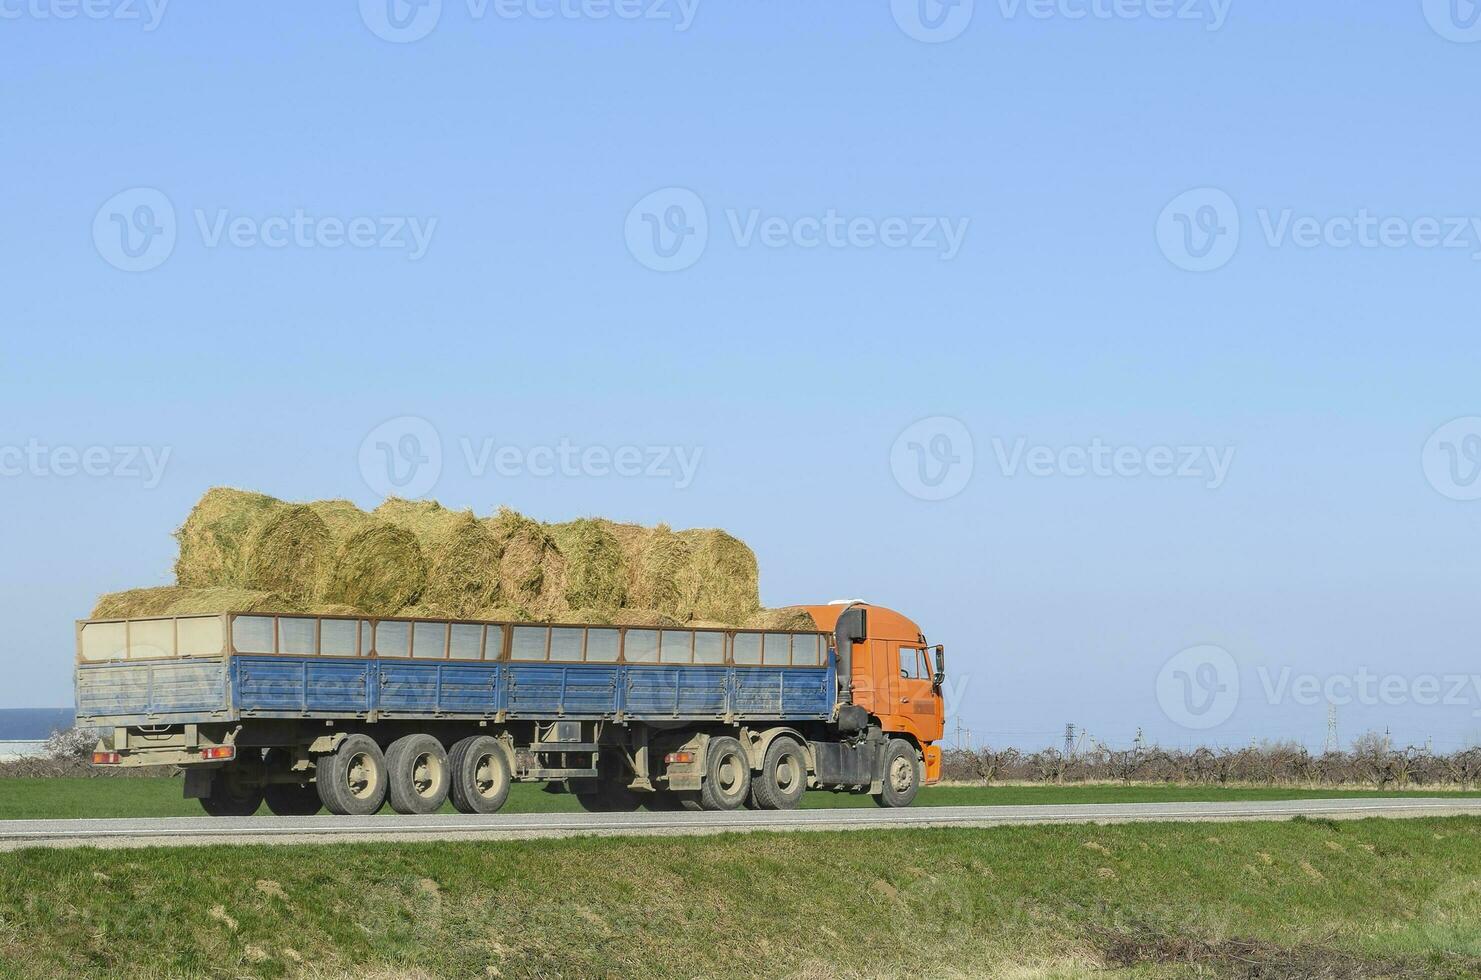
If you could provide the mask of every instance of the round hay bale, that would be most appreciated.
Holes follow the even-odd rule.
[[[613,611],[590,608],[581,608],[569,611],[561,617],[562,621],[572,624],[587,625],[613,625]]]
[[[690,619],[694,613],[694,599],[686,596],[683,586],[685,572],[694,561],[689,543],[665,524],[660,524],[643,535],[630,560],[632,568],[631,582],[627,604],[632,607],[654,609],[680,620]]]
[[[177,584],[188,587],[204,587],[242,584],[242,550],[259,521],[281,506],[281,502],[267,495],[218,486],[207,491],[193,509],[175,535],[179,543],[179,555],[175,565]]]
[[[814,631],[818,629],[817,623],[806,610],[796,607],[783,607],[772,609],[762,609],[748,616],[743,624],[745,628],[754,629],[794,631]]]
[[[422,604],[444,609],[449,616],[464,617],[481,608],[497,605],[500,594],[500,561],[502,549],[488,528],[474,517],[471,511],[456,512],[447,510],[435,502],[409,501],[390,498],[374,512],[376,516],[409,530],[416,536],[427,561],[427,582],[421,598]]]
[[[306,611],[310,612],[315,615],[326,616],[338,616],[361,617],[366,615],[360,608],[344,604],[324,604],[322,605],[315,605]]]
[[[678,532],[677,536],[689,547],[689,560],[678,575],[678,587],[691,618],[740,623],[760,608],[757,561],[753,552],[742,542],[724,531],[712,529],[697,529]]]
[[[526,608],[515,606],[497,606],[481,609],[468,618],[477,620],[499,622],[536,622],[537,618]]]
[[[334,551],[333,535],[323,521],[310,506],[282,504],[258,520],[241,553],[241,582],[244,587],[260,591],[277,592],[297,603],[311,602]]]
[[[542,524],[502,506],[494,516],[482,521],[501,549],[499,568],[499,603],[504,606],[523,609],[533,618],[542,619],[566,610],[566,562],[549,531]]]
[[[425,559],[415,536],[405,529],[391,524],[374,522],[350,534],[341,541],[327,570],[320,601],[330,604],[341,603],[359,608],[374,616],[389,616],[417,601],[425,588],[427,572]]]
[[[306,505],[321,519],[336,538],[343,538],[361,529],[370,521],[370,517],[351,501],[340,499],[333,499],[312,502]]]
[[[622,547],[618,539],[607,527],[611,523],[593,519],[579,519],[550,526],[549,531],[565,560],[566,581],[565,598],[569,608],[615,609],[623,605],[626,598],[628,574]]]
[[[194,588],[177,586],[164,586],[105,594],[98,599],[90,619],[116,619],[195,614],[234,612],[298,612],[298,607],[283,596],[274,593],[229,587]]]

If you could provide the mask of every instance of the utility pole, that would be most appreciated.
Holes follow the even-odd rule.
[[[1144,737],[1142,727],[1138,725],[1134,742],[1134,752],[1138,757],[1142,754],[1144,747]]]
[[[1076,725],[1073,723],[1067,723],[1065,727],[1064,742],[1064,755],[1067,760],[1073,756],[1076,731]]]
[[[1340,751],[1340,743],[1338,735],[1337,718],[1337,709],[1335,704],[1329,704],[1328,709],[1326,739],[1324,745],[1324,753],[1335,753]]]

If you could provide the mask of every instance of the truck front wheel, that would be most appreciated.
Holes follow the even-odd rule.
[[[326,809],[337,815],[367,816],[378,812],[385,802],[388,786],[386,760],[376,741],[365,734],[353,734],[344,739],[333,754],[323,757],[318,761],[316,781],[320,797]]]
[[[917,751],[912,744],[902,739],[892,739],[886,747],[882,777],[882,791],[873,797],[881,807],[893,808],[910,806],[919,790],[921,764]]]

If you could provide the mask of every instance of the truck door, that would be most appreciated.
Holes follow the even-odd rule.
[[[923,727],[929,725],[936,713],[931,666],[927,651],[924,647],[902,643],[898,648],[898,677],[895,684],[896,695],[894,711],[910,718],[917,724]]]

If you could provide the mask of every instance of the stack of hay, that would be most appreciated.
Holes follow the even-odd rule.
[[[369,514],[343,499],[293,505],[262,494],[218,487],[207,492],[176,534],[181,549],[175,568],[177,585],[104,595],[93,612],[94,619],[225,611],[269,611],[378,616],[413,616],[660,626],[684,624],[792,629],[814,629],[810,616],[798,609],[767,610],[760,608],[756,556],[743,542],[720,530],[673,531],[665,525],[651,528],[590,517],[549,526],[505,508],[482,520],[469,511],[450,511],[435,502],[390,499]]]

